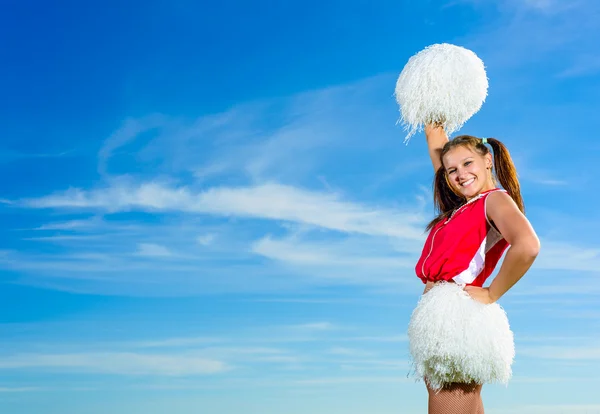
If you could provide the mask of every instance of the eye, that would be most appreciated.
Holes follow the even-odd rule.
[[[457,170],[453,169],[452,170],[448,170],[448,172],[447,172],[449,175],[455,172]]]
[[[467,163],[466,161],[464,165],[467,166],[471,164],[473,162],[471,161],[467,161]]]

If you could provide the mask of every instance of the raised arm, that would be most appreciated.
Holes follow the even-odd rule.
[[[434,168],[434,174],[441,166],[440,156],[442,148],[449,140],[447,135],[442,126],[435,124],[430,124],[425,126],[425,133],[427,141],[429,152],[430,157]]]
[[[494,223],[504,238],[510,245],[498,274],[493,280],[489,288],[490,298],[495,301],[504,295],[527,271],[533,263],[540,249],[540,242],[532,226],[509,195],[498,190],[489,195],[486,201],[487,215]]]

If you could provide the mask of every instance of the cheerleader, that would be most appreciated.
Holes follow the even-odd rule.
[[[524,206],[515,168],[507,148],[497,139],[462,135],[449,140],[442,124],[432,123],[425,126],[426,138],[435,173],[434,184],[434,202],[439,214],[426,226],[429,233],[416,267],[416,273],[426,287],[410,319],[408,333],[413,372],[418,380],[424,380],[429,396],[429,414],[449,414],[484,413],[481,392],[483,384],[496,382],[507,384],[512,374],[511,366],[514,358],[514,340],[505,311],[497,302],[530,268],[540,249],[538,237],[524,214]],[[506,255],[497,275],[488,287],[483,286],[506,250]]]

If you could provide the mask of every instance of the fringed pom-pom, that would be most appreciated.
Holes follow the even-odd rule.
[[[435,286],[421,297],[411,316],[408,329],[409,347],[411,358],[411,369],[417,381],[425,379],[433,390],[440,390],[443,386],[453,383],[502,383],[507,385],[512,375],[512,365],[515,356],[514,337],[505,311],[498,303],[484,304],[472,299],[459,284],[451,283],[442,283]]]
[[[409,141],[410,137],[429,123],[440,123],[449,135],[461,128],[468,119],[480,109],[487,95],[488,81],[483,62],[475,53],[462,47],[444,43],[431,45],[410,58],[400,74],[396,84],[395,96],[400,108],[401,118],[399,120],[408,132],[405,143]]]

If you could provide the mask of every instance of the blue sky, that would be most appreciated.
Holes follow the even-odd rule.
[[[600,5],[597,1],[519,0],[457,0],[410,2],[224,2],[207,5],[186,0],[164,1],[53,2],[7,1],[0,6],[0,75],[2,134],[0,149],[0,221],[3,231],[0,248],[0,412],[33,414],[118,413],[304,414],[423,413],[427,405],[425,386],[408,379],[406,326],[423,286],[413,271],[433,212],[431,188],[432,173],[422,133],[405,146],[393,94],[396,78],[409,57],[432,43],[448,42],[472,49],[485,62],[491,87],[485,105],[459,132],[496,137],[507,144],[518,168],[528,216],[542,240],[542,252],[530,272],[500,300],[515,331],[517,354],[510,386],[484,385],[486,414],[600,413],[600,308],[600,261],[597,162],[600,146],[595,136],[600,88],[600,56],[595,52],[600,31]]]

